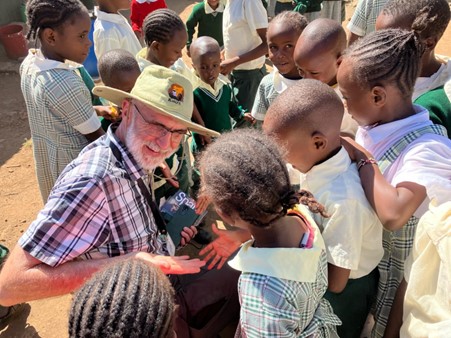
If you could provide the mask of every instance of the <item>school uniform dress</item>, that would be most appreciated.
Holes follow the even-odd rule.
[[[126,18],[118,13],[108,13],[101,11],[98,7],[94,7],[94,13],[97,18],[96,19],[94,25],[93,40],[94,38],[94,49],[97,60],[98,59],[107,52],[114,49],[123,49],[129,52],[133,55],[135,55],[140,51],[142,47]]]
[[[267,12],[260,1],[250,0],[229,0],[225,7],[223,15],[223,32],[225,59],[230,59],[246,53],[260,45],[262,41],[260,37],[257,33],[257,29],[266,29],[268,26]],[[249,112],[252,108],[255,96],[261,79],[266,75],[265,60],[265,56],[263,55],[255,59],[240,65],[233,70],[231,74],[232,86],[238,89],[237,98],[240,105]]]
[[[356,8],[353,15],[350,20],[347,26],[348,30],[352,33],[359,36],[364,36],[374,31],[377,17],[384,7],[388,0],[359,0]]]
[[[187,31],[188,33],[187,48],[189,48],[192,42],[197,27],[198,30],[197,37],[208,36],[214,38],[218,43],[221,48],[224,44],[223,40],[222,25],[224,5],[221,1],[215,10],[212,9],[206,0],[202,1],[194,6],[192,12],[186,22]]]
[[[80,151],[89,143],[84,135],[92,133],[100,128],[100,122],[93,108],[90,94],[81,77],[77,73],[77,69],[82,65],[76,64],[63,63],[45,58],[40,50],[31,49],[28,55],[20,66],[21,88],[26,103],[33,145],[35,166],[41,197],[45,202],[59,175],[70,162],[77,157]]]
[[[327,264],[324,243],[317,227],[304,206],[299,205],[294,209],[295,217],[302,217],[308,225],[312,242],[310,248],[259,248],[253,247],[253,240],[246,242],[237,254],[228,264],[233,268],[242,272],[238,284],[238,292],[241,306],[239,323],[235,337],[338,337],[335,328],[340,322],[323,296],[327,288]]]
[[[356,141],[371,153],[378,162],[380,168],[385,178],[393,187],[402,182],[412,182],[424,186],[427,190],[431,185],[448,186],[451,176],[451,142],[446,136],[446,132],[443,127],[431,124],[428,111],[421,107],[414,105],[416,113],[406,118],[381,125],[363,127],[359,127],[356,137]],[[384,256],[379,264],[380,277],[375,312],[375,324],[372,336],[382,338],[398,285],[403,277],[404,269],[404,263],[411,250],[418,220],[426,211],[431,197],[428,195],[409,221],[402,229],[392,232],[384,230],[383,235]]]
[[[439,205],[431,205],[430,210],[423,216],[418,224],[412,251],[405,264],[405,278],[407,282],[407,287],[404,300],[403,313],[403,322],[400,332],[400,336],[413,338],[428,337],[448,337],[451,331],[451,263],[451,203],[449,199],[446,203]]]
[[[167,6],[164,0],[132,0],[131,7],[130,15],[130,19],[132,26],[133,31],[141,32],[142,28],[143,22],[146,16],[152,12],[158,9],[167,8]]]
[[[325,296],[329,301],[338,317],[342,320],[343,324],[337,328],[340,337],[359,337],[372,304],[376,295],[377,287],[377,267],[383,256],[382,237],[383,228],[376,214],[366,198],[355,163],[353,163],[345,149],[341,148],[337,154],[323,163],[316,165],[306,174],[301,174],[300,184],[301,188],[312,192],[319,203],[323,204],[330,217],[325,218],[315,213],[313,217],[321,230],[326,249],[328,263],[342,268],[351,270],[348,283],[342,293],[338,294],[327,292]]]
[[[281,75],[278,70],[274,67],[272,72],[264,77],[263,78],[260,83],[258,89],[252,109],[252,115],[255,119],[259,121],[263,121],[270,104],[274,101],[276,97],[289,87],[297,83],[301,79],[295,80],[286,78]]]

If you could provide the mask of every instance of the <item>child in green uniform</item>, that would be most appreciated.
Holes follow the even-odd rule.
[[[193,41],[193,37],[197,28],[198,30],[197,37],[209,36],[215,39],[222,48],[223,44],[222,21],[224,6],[222,0],[205,0],[199,3],[194,6],[191,14],[186,22],[186,25],[188,34],[187,49],[189,54],[190,46]]]

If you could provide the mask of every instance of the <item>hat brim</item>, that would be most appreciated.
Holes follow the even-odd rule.
[[[115,104],[120,107],[124,99],[131,99],[136,100],[149,107],[156,112],[162,115],[170,117],[176,120],[185,126],[190,130],[197,133],[208,136],[217,137],[221,135],[218,132],[204,127],[189,120],[185,119],[181,117],[165,111],[157,107],[150,102],[127,92],[122,91],[111,87],[103,86],[95,86],[92,91],[94,95],[101,97]]]

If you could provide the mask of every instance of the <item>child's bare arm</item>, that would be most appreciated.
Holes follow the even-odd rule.
[[[336,266],[332,264],[328,263],[328,290],[331,292],[335,293],[339,293],[343,291],[346,286],[347,283],[350,275],[350,270]]]
[[[400,336],[400,329],[402,325],[403,307],[404,297],[406,292],[407,284],[406,280],[404,278],[400,284],[396,293],[395,299],[391,309],[384,335],[384,338],[396,338]]]
[[[268,52],[268,48],[266,40],[266,33],[267,29],[263,28],[261,29],[257,29],[257,32],[260,37],[262,41],[260,45],[242,55],[229,59],[224,60],[221,64],[221,73],[225,75],[230,73],[233,69],[242,64],[251,61],[260,57]]]
[[[370,163],[361,166],[359,172],[363,189],[368,200],[377,214],[382,224],[387,230],[394,231],[403,227],[421,204],[426,197],[426,189],[421,185],[411,182],[402,182],[393,187],[385,178],[377,166]],[[342,143],[346,148],[352,159],[357,162],[371,159],[372,155],[354,141],[348,138],[342,138]]]

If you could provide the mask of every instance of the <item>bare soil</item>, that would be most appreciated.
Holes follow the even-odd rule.
[[[35,217],[37,213],[43,206],[38,189],[35,175],[29,126],[25,106],[20,88],[20,82],[19,75],[14,72],[1,72],[0,77],[0,97],[2,101],[0,109],[0,243],[11,249],[16,245],[18,239]],[[67,337],[67,324],[71,295],[44,300],[29,302],[12,319],[6,327],[0,327],[0,337]],[[194,1],[184,0],[166,0],[169,7],[177,11],[185,21],[191,11]],[[449,27],[437,48],[437,53],[451,56],[451,27]],[[357,0],[347,3],[347,17],[349,18],[353,11]],[[0,58],[0,63],[7,61]]]

